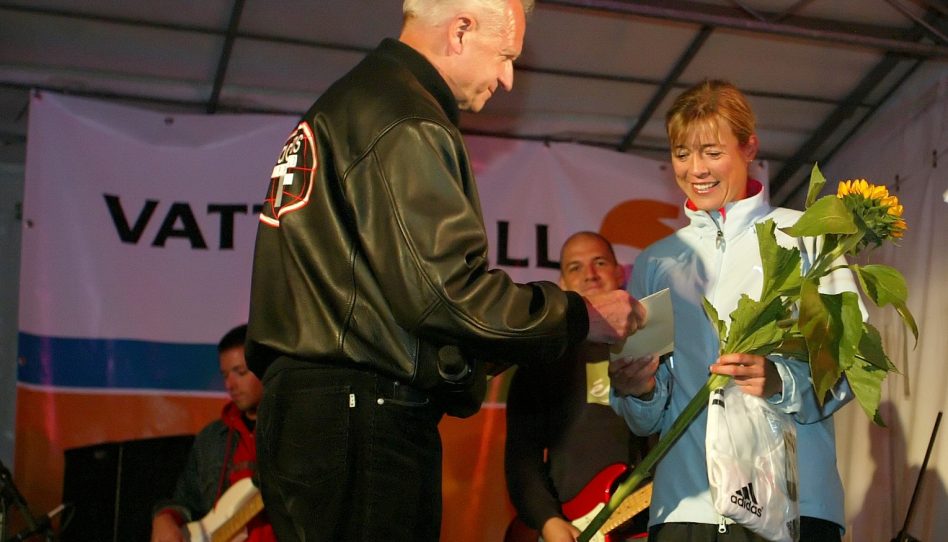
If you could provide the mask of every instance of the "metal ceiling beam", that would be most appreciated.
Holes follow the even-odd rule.
[[[869,121],[876,109],[870,109],[863,116],[860,121],[853,125],[834,147],[820,159],[820,163],[829,163],[832,158],[848,141],[853,136]],[[918,69],[922,65],[924,61],[919,59],[914,61],[914,63],[885,94],[878,102],[885,103]],[[785,198],[783,198],[786,202],[792,194]]]
[[[858,103],[865,99],[875,88],[897,65],[903,58],[887,53],[882,61],[871,70],[847,96],[843,103],[827,116],[820,125],[813,133],[787,161],[770,183],[770,193],[778,200],[777,205],[783,205],[802,183],[802,178],[791,182],[793,175],[803,166],[814,161],[813,156],[820,146],[836,131],[840,124],[853,115],[858,107]],[[784,191],[784,185],[789,185],[790,189]]]
[[[217,36],[225,36],[227,32],[214,28],[180,24],[162,23],[125,17],[98,15],[69,10],[30,6],[14,6],[0,5],[0,11],[5,10],[99,22]],[[370,52],[373,48],[328,42],[249,32],[236,32],[235,38],[251,39],[271,43],[280,43],[305,47],[363,54]],[[646,78],[570,70],[564,70],[517,64],[517,71],[569,77],[658,86],[662,84],[660,80]],[[751,96],[836,105],[836,100],[816,96],[770,92],[759,92],[748,88],[744,93]],[[686,88],[693,83],[675,83],[675,88]],[[873,27],[878,34],[880,27]]]
[[[944,0],[915,0],[919,2],[927,8],[938,11],[943,15],[948,15],[948,3]]]
[[[833,134],[841,123],[855,113],[858,106],[891,72],[905,57],[888,52],[883,59],[870,71],[850,93],[840,106],[829,115],[792,157],[787,160],[784,165],[771,182],[771,192],[777,205],[784,205],[803,184],[805,180],[802,176],[793,177],[801,167],[814,161],[814,155],[822,144]],[[937,11],[929,9],[925,17],[925,23],[948,27],[948,19],[942,18]],[[921,39],[926,31],[922,26],[918,25],[907,32],[908,39]],[[906,79],[902,78],[886,92],[886,97],[891,96]],[[864,123],[879,107],[873,107],[860,122]],[[917,62],[913,69],[917,69],[922,60],[916,58]]]
[[[218,36],[225,35],[225,32],[217,29],[197,26],[162,23],[119,17],[94,15],[59,9],[18,6],[0,6],[0,11],[7,10],[114,24],[118,24]],[[538,67],[518,63],[515,69],[519,72],[532,73],[635,84],[658,86],[662,84],[661,80],[639,77]],[[280,43],[304,47],[362,54],[368,54],[373,48],[313,40],[248,32],[237,32],[235,38],[251,39],[269,43]],[[744,94],[757,97],[792,100],[803,102],[836,105],[838,101],[827,98],[809,95],[758,91],[747,89]],[[692,83],[674,83],[676,88],[688,88]]]
[[[897,10],[923,28],[929,33],[933,40],[938,41],[944,44],[948,43],[948,38],[936,28],[926,22],[923,18],[916,15],[903,5],[900,0],[885,0],[888,4]]]
[[[634,141],[646,124],[652,117],[665,98],[711,34],[713,30],[710,26],[703,26],[673,67],[654,94],[649,102],[639,115],[636,123],[623,139],[618,146],[619,152],[626,152],[631,148]]]
[[[9,11],[104,23],[164,30],[215,36],[226,36],[228,31],[213,27],[175,23],[166,23],[120,16],[103,15],[73,10],[31,6],[15,5],[0,5],[0,11]],[[249,32],[237,32],[234,37],[252,39],[274,43],[280,43],[354,52],[367,53],[373,48],[310,40],[305,40],[275,35],[268,35]]]
[[[128,17],[104,15],[75,10],[21,5],[0,5],[0,10],[51,16],[56,16],[74,19],[125,25],[205,34],[220,35],[225,32],[218,29],[200,26],[170,23],[164,23],[148,20],[136,19]]]
[[[546,0],[537,0],[542,4],[549,4],[588,10],[591,3],[601,7],[592,7],[604,12],[603,5],[623,8],[614,12],[634,16],[649,16],[648,14],[629,11],[636,8],[661,9],[676,11],[687,10],[696,17],[728,17],[726,8],[676,0],[657,2],[653,0],[641,0],[635,4],[603,1],[593,2]],[[227,33],[223,30],[192,25],[158,23],[122,17],[104,16],[68,10],[37,7],[0,5],[0,11],[7,10],[104,22],[220,36]],[[235,37],[355,52],[366,52],[366,48],[341,44],[288,39],[277,36],[259,35],[235,32]],[[848,29],[876,40],[905,43],[905,40],[895,36],[896,28],[845,23]],[[590,77],[648,84],[659,86],[661,81],[632,78],[518,66],[518,70],[578,77]],[[176,103],[183,106],[203,106],[207,104],[157,98],[90,92],[66,88],[58,91],[80,95],[122,98],[155,103]],[[807,37],[805,32],[815,29],[838,28],[841,22],[817,19],[809,19],[793,16],[791,27],[805,31],[800,37]],[[836,104],[837,102],[820,98],[748,91],[747,94],[785,99],[795,99]],[[944,12],[944,6],[936,0],[918,0],[930,6],[932,10]],[[746,18],[734,23],[736,28],[746,29]],[[859,45],[849,33],[844,38],[846,43]],[[689,22],[699,22],[694,20],[661,16],[660,18]],[[288,111],[267,111],[256,108],[256,112],[297,113]],[[249,111],[249,109],[229,107],[230,111]],[[791,10],[798,6],[806,4],[808,0],[800,0]],[[547,137],[539,136],[535,139],[551,140]],[[786,18],[786,12],[775,16]],[[875,104],[867,104],[871,109],[875,109]],[[689,85],[677,84],[672,85],[683,87]],[[1,82],[0,86],[10,86]],[[510,136],[526,138],[530,136]],[[778,161],[783,158],[772,157]]]
[[[218,105],[221,91],[224,81],[235,39],[237,35],[237,31],[244,6],[246,0],[235,0],[232,10],[221,54],[217,66],[211,94],[206,107],[206,113],[211,114],[216,112]]]
[[[744,16],[743,11],[692,2],[668,0],[638,0],[634,2],[615,0],[537,0],[537,4],[652,18],[732,29],[762,34],[770,34],[837,44],[923,57],[940,58],[948,57],[948,46],[901,39],[891,36],[892,28],[875,27],[847,22],[793,17],[788,19],[791,23],[762,21]]]
[[[634,2],[614,0],[536,0],[539,5],[596,11],[660,19],[748,31],[752,33],[780,35],[929,57],[948,57],[948,46],[924,44],[897,38],[905,29],[892,27],[795,16],[782,18],[792,23],[775,22],[786,14],[761,13],[772,18],[770,23],[742,17],[743,11],[703,3],[680,0],[638,0]],[[75,10],[16,5],[0,5],[0,10],[6,10],[112,23],[222,36],[226,32],[217,28],[156,22],[125,17],[101,15]],[[311,45],[319,43],[250,33],[238,33],[237,36],[268,41]],[[320,42],[323,47],[365,52],[365,48]],[[936,3],[931,9],[941,10],[946,9]],[[934,0],[919,0],[931,5]],[[846,31],[838,30],[845,25]]]

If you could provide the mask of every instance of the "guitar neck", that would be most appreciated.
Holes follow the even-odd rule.
[[[211,542],[228,542],[233,539],[236,534],[240,532],[251,519],[264,508],[262,495],[258,492],[231,517],[220,526],[211,536]]]
[[[599,531],[603,533],[608,533],[622,526],[640,512],[647,508],[650,504],[652,496],[652,481],[643,486],[624,499],[603,525]]]

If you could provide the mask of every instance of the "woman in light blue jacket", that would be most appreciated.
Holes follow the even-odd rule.
[[[612,382],[611,405],[639,436],[665,432],[712,372],[731,375],[744,392],[766,398],[774,407],[793,416],[797,429],[801,525],[801,541],[840,541],[844,523],[842,486],[837,468],[832,413],[853,397],[846,381],[842,380],[821,408],[816,401],[807,363],[775,356],[764,357],[748,354],[728,354],[718,358],[719,340],[701,304],[704,297],[715,307],[720,318],[727,319],[743,293],[756,298],[761,292],[762,273],[755,224],[773,218],[778,228],[794,224],[801,212],[769,206],[766,189],[747,174],[758,149],[754,115],[744,95],[732,85],[721,81],[706,81],[680,94],[665,118],[676,182],[687,197],[684,210],[691,223],[647,248],[636,260],[629,288],[636,299],[670,287],[675,321],[675,350],[661,363],[657,357],[611,362],[610,371]],[[711,502],[705,456],[706,413],[701,413],[655,469],[649,541],[763,540],[717,513]],[[826,294],[857,290],[851,274],[845,270],[826,277],[819,289]],[[801,243],[777,230],[777,242],[801,250],[804,267],[808,265],[813,242]]]

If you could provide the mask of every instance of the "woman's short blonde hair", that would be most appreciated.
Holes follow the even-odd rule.
[[[666,115],[666,129],[671,147],[687,146],[686,138],[692,136],[696,130],[705,133],[705,129],[717,137],[718,119],[725,120],[741,145],[745,145],[755,132],[755,116],[744,94],[731,83],[720,80],[707,80],[688,89],[679,95]]]

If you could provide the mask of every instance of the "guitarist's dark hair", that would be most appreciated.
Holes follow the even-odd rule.
[[[223,336],[218,344],[217,349],[219,354],[234,347],[243,346],[246,340],[247,332],[247,324],[242,324],[230,330]]]

